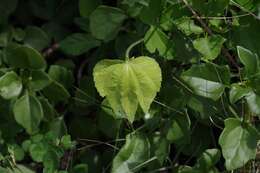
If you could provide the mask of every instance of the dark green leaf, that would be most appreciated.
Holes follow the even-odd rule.
[[[97,40],[91,36],[86,34],[79,33],[75,33],[71,35],[70,35],[60,42],[60,47],[62,51],[66,54],[76,56],[80,55],[90,50],[91,49],[96,47],[100,45],[100,41]]]
[[[107,41],[115,38],[115,37],[119,31],[120,27],[122,23],[126,18],[126,16],[123,11],[117,8],[106,6],[99,6],[90,16],[90,28],[92,35],[98,39],[99,39]]]
[[[81,16],[84,17],[89,17],[90,14],[101,4],[101,0],[79,0],[79,11]]]
[[[8,49],[6,53],[6,58],[8,63],[13,67],[19,68],[23,68],[34,69],[34,70],[39,69],[43,69],[46,67],[46,63],[42,55],[36,50],[30,47],[24,46],[19,46],[17,47]]]
[[[47,34],[40,28],[34,26],[30,26],[26,28],[25,31],[26,34],[25,35],[24,41],[25,45],[32,47],[37,50],[40,51],[49,46],[49,45],[51,41]]]

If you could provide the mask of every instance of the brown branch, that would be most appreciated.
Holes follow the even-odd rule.
[[[212,31],[207,25],[201,18],[195,10],[188,4],[187,0],[182,0],[186,6],[191,12],[197,20],[202,26],[205,31],[210,35],[214,35],[214,33]],[[235,66],[239,71],[240,68],[238,64],[237,64],[233,57],[225,47],[223,47],[222,50],[222,52],[227,59],[228,59],[231,64]]]
[[[53,44],[42,52],[42,54],[44,57],[48,57],[59,48],[59,44],[57,43],[53,43]]]

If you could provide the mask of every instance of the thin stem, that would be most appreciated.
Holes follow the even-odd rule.
[[[155,156],[146,161],[138,165],[131,170],[134,171],[138,169],[151,162],[157,159],[157,157]]]
[[[129,60],[130,50],[131,52],[132,48],[141,43],[144,41],[143,37],[142,39],[138,40],[130,45],[127,49],[126,52],[125,56],[126,60]]]

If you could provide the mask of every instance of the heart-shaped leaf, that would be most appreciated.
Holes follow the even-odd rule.
[[[227,169],[229,170],[233,170],[241,167],[245,164],[251,159],[254,159],[256,155],[256,151],[257,141],[259,137],[256,130],[251,125],[244,123],[237,119],[230,119],[232,118],[225,120],[225,128],[220,136],[219,141],[219,143],[222,149],[222,152],[226,162],[225,163]]]
[[[135,118],[135,114],[139,104],[144,113],[148,112],[150,106],[157,93],[160,89],[162,77],[161,74],[161,70],[158,64],[154,59],[147,57],[142,56],[135,59],[125,61],[119,60],[102,60],[95,66],[93,75],[94,77],[95,85],[99,93],[102,97],[106,97],[114,112],[123,112],[130,121],[133,122]]]

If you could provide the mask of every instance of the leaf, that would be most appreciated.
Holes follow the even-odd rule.
[[[157,50],[162,57],[166,57],[166,59],[170,59],[169,60],[174,58],[173,46],[174,44],[172,43],[164,32],[158,28],[151,26],[149,30],[146,33],[144,38],[144,42],[147,49],[150,53],[155,53],[156,51]]]
[[[228,85],[230,81],[230,72],[228,67],[226,66],[219,66],[206,63],[207,64],[198,65],[194,65],[188,70],[182,73],[181,77],[191,88],[197,95],[213,99],[214,100],[218,100],[221,96],[226,86],[224,85]]]
[[[98,39],[102,40],[107,41],[114,39],[118,32],[122,23],[126,18],[126,16],[123,11],[117,8],[106,6],[99,6],[98,8],[94,10],[92,14],[90,16],[90,28],[92,35]]]
[[[132,17],[137,17],[139,14],[140,16],[140,14],[144,8],[149,6],[149,3],[152,1],[148,0],[123,0],[122,3],[123,5],[127,5],[127,6],[126,10],[128,14]]]
[[[8,151],[9,153],[13,153],[14,155],[15,160],[18,161],[22,161],[24,159],[25,153],[22,147],[21,147],[17,144],[13,144],[9,145],[8,143]]]
[[[260,96],[255,93],[256,92],[251,91],[251,93],[250,91],[246,97],[247,103],[250,110],[252,112],[255,114],[258,114],[256,115],[260,116]]]
[[[149,159],[150,151],[150,147],[149,140],[144,135],[138,134],[128,134],[126,138],[126,142],[124,146],[121,148],[119,152],[115,157],[113,161],[111,173],[132,173],[138,171],[133,168],[135,168],[141,164]]]
[[[8,64],[13,67],[18,68],[32,69],[34,70],[43,69],[46,67],[46,63],[42,55],[36,50],[30,47],[24,46],[19,46],[17,47],[8,49],[6,53],[6,56]]]
[[[77,165],[73,167],[73,172],[78,173],[88,173],[88,165],[86,164],[77,164]]]
[[[192,4],[192,7],[201,13],[202,13],[206,16],[219,16],[223,14],[226,8],[229,4],[229,1],[231,0],[191,0]]]
[[[221,152],[217,149],[206,149],[208,150],[204,151],[198,160],[195,166],[195,168],[200,170],[202,172],[207,173],[205,172],[210,172],[210,171],[214,166],[219,161],[221,156]]]
[[[151,151],[153,151],[160,164],[163,165],[164,162],[169,154],[170,150],[170,144],[168,140],[166,138],[162,137],[162,134],[157,134],[159,135],[156,135],[152,138]]]
[[[231,86],[229,98],[231,103],[234,103],[241,99],[249,94],[252,90],[251,88],[241,86],[237,84],[234,84]]]
[[[190,131],[191,122],[189,116],[187,115],[178,115],[174,117],[173,121],[172,121],[167,133],[167,139],[170,141],[179,145],[183,145],[189,143],[190,139],[191,132]]]
[[[152,24],[156,24],[157,20],[160,16],[162,8],[162,5],[163,1],[161,0],[150,0],[149,3],[149,5],[144,7],[139,15],[140,18],[144,23],[152,25]]]
[[[19,96],[22,90],[22,82],[20,78],[18,77],[16,73],[12,71],[13,72],[8,72],[4,75],[0,77],[0,95],[5,99],[11,99]]]
[[[204,32],[202,28],[196,25],[193,20],[192,20],[188,18],[184,17],[176,20],[174,20],[174,22],[179,30],[181,30],[184,34],[188,36],[192,34],[200,34]]]
[[[31,134],[35,133],[38,129],[38,127],[43,117],[43,111],[40,103],[36,97],[28,94],[27,92],[26,94],[17,100],[14,105],[13,110],[15,119],[17,122],[19,124],[26,129],[26,131],[30,134]]]
[[[260,64],[259,63],[259,59],[257,55],[251,52],[251,51],[240,46],[237,46],[238,57],[245,67],[246,71],[247,76],[254,75],[259,71]]]
[[[51,83],[50,76],[49,78],[48,74],[43,71],[39,70],[32,70],[31,75],[31,79],[29,83],[30,88],[35,91],[39,91],[46,87],[47,86]]]
[[[53,106],[53,105],[50,104],[48,100],[49,99],[47,99],[43,97],[41,98],[39,98],[39,100],[43,109],[44,117],[44,119],[43,120],[47,122],[49,122],[53,120],[57,115],[57,113]]]
[[[25,45],[32,47],[37,50],[40,51],[47,47],[50,44],[51,40],[49,37],[41,28],[33,26],[30,26],[26,28],[25,31],[26,32],[24,40]]]
[[[55,81],[52,81],[48,86],[43,89],[43,93],[50,101],[56,103],[61,102],[63,102],[61,101],[66,102],[70,96],[69,92],[63,87],[63,85]]]
[[[39,163],[43,161],[44,156],[48,150],[48,146],[47,148],[46,143],[41,142],[37,142],[39,143],[31,144],[29,148],[29,152],[31,157],[34,161]]]
[[[61,84],[66,88],[68,89],[71,88],[74,82],[74,79],[72,71],[68,70],[67,68],[57,65],[51,65],[48,72],[49,76],[54,80]]]
[[[159,66],[155,60],[148,57],[143,56],[137,58],[125,61],[119,60],[102,60],[95,66],[93,74],[94,76],[95,85],[99,93],[102,97],[106,97],[114,112],[121,112],[125,113],[128,120],[133,122],[135,118],[135,114],[139,104],[144,113],[148,112],[150,106],[157,93],[160,89],[162,77],[161,76],[161,70]]]
[[[75,33],[71,35],[70,35],[60,42],[60,49],[66,54],[74,56],[77,56],[82,54],[85,53],[91,49],[96,47],[100,45],[100,41],[97,40],[90,35],[81,33]]]
[[[16,165],[16,169],[15,167],[14,170],[11,172],[9,173],[35,173],[35,172],[28,168],[22,165]]]
[[[225,127],[221,134],[219,138],[219,143],[221,147],[222,151],[224,157],[226,162],[225,163],[227,170],[233,170],[241,167],[247,163],[250,159],[254,159],[256,155],[256,151],[257,141],[259,137],[256,130],[249,124],[243,123],[239,120],[232,118],[230,118],[225,120]]]
[[[235,1],[230,3],[232,4],[236,3],[240,6],[242,6],[242,8],[243,8],[250,11],[255,11],[257,6],[256,6],[258,1],[256,0],[233,0]]]
[[[222,46],[226,39],[218,35],[213,35],[215,36],[211,36],[204,38],[199,38],[193,41],[193,44],[195,48],[196,49],[203,55],[202,59],[206,61],[210,61],[216,59],[220,53],[221,51]]]
[[[252,17],[244,17],[239,19],[239,25],[237,26],[233,26],[231,34],[231,40],[234,44],[235,45],[240,46],[260,55],[260,45],[258,44],[260,41],[259,32],[260,24],[259,20],[256,19]]]
[[[101,4],[101,0],[79,0],[79,11],[81,16],[84,17],[89,17],[90,14]]]

